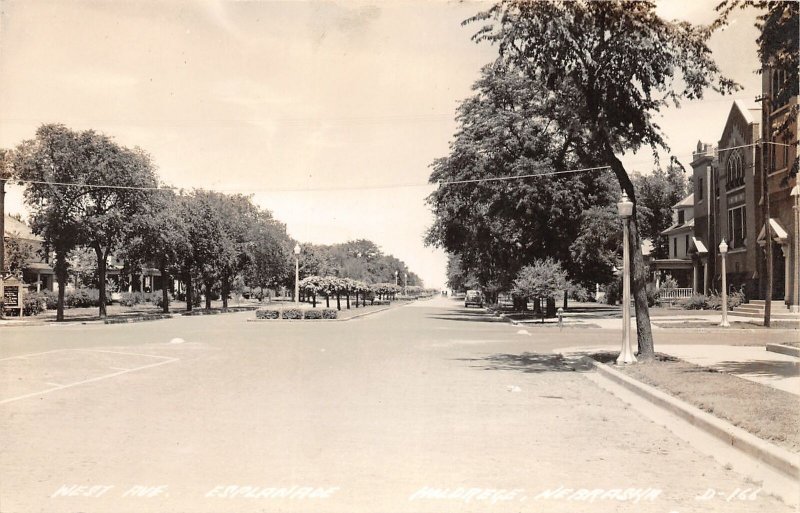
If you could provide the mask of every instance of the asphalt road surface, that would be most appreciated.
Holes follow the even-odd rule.
[[[446,512],[450,511],[539,512],[783,512],[791,509],[631,409],[550,354],[555,347],[614,343],[620,335],[610,330],[521,329],[448,299],[438,298],[346,322],[248,322],[253,313],[181,318],[137,324],[0,328],[0,509],[3,513],[60,512]]]

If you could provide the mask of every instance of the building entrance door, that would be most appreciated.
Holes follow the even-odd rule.
[[[786,265],[786,258],[782,250],[781,246],[777,244],[773,244],[773,294],[772,299],[783,301],[785,297]]]

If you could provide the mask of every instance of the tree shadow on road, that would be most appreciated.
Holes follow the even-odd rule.
[[[472,367],[483,370],[502,371],[518,371],[526,373],[559,372],[573,372],[574,370],[564,358],[559,354],[552,354],[530,353],[526,352],[521,354],[497,354],[489,355],[483,358],[462,358],[457,360],[472,363]]]
[[[428,318],[433,319],[449,321],[485,322],[507,322],[500,317],[496,317],[482,310],[473,310],[461,309],[456,311],[445,313],[438,313],[434,315],[429,315]]]

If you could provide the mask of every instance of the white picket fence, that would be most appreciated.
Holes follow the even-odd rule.
[[[659,299],[662,301],[672,301],[680,299],[690,298],[693,294],[692,288],[676,288],[667,290],[661,289],[659,293]]]

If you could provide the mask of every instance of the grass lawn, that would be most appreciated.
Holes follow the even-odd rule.
[[[117,303],[106,306],[107,318],[126,318],[162,314],[162,309],[150,303],[142,303],[132,306],[124,306]],[[65,322],[80,322],[99,321],[98,307],[88,307],[86,308],[64,308]],[[33,320],[47,323],[56,322],[56,309],[50,309],[35,316],[25,317],[28,321]],[[171,301],[170,306],[170,314],[180,314],[186,311],[186,303],[181,301]],[[231,299],[228,307],[254,306],[258,303],[244,301],[238,302]],[[212,301],[212,309],[222,308],[222,301]],[[205,305],[203,304],[199,307],[194,308],[199,311],[203,310]]]
[[[640,381],[646,383],[731,423],[761,438],[794,452],[800,452],[800,396],[726,373],[716,371],[664,355],[658,355],[658,360],[652,363],[613,367],[617,370]],[[617,353],[604,353],[591,356],[602,363],[611,363],[616,359]]]

